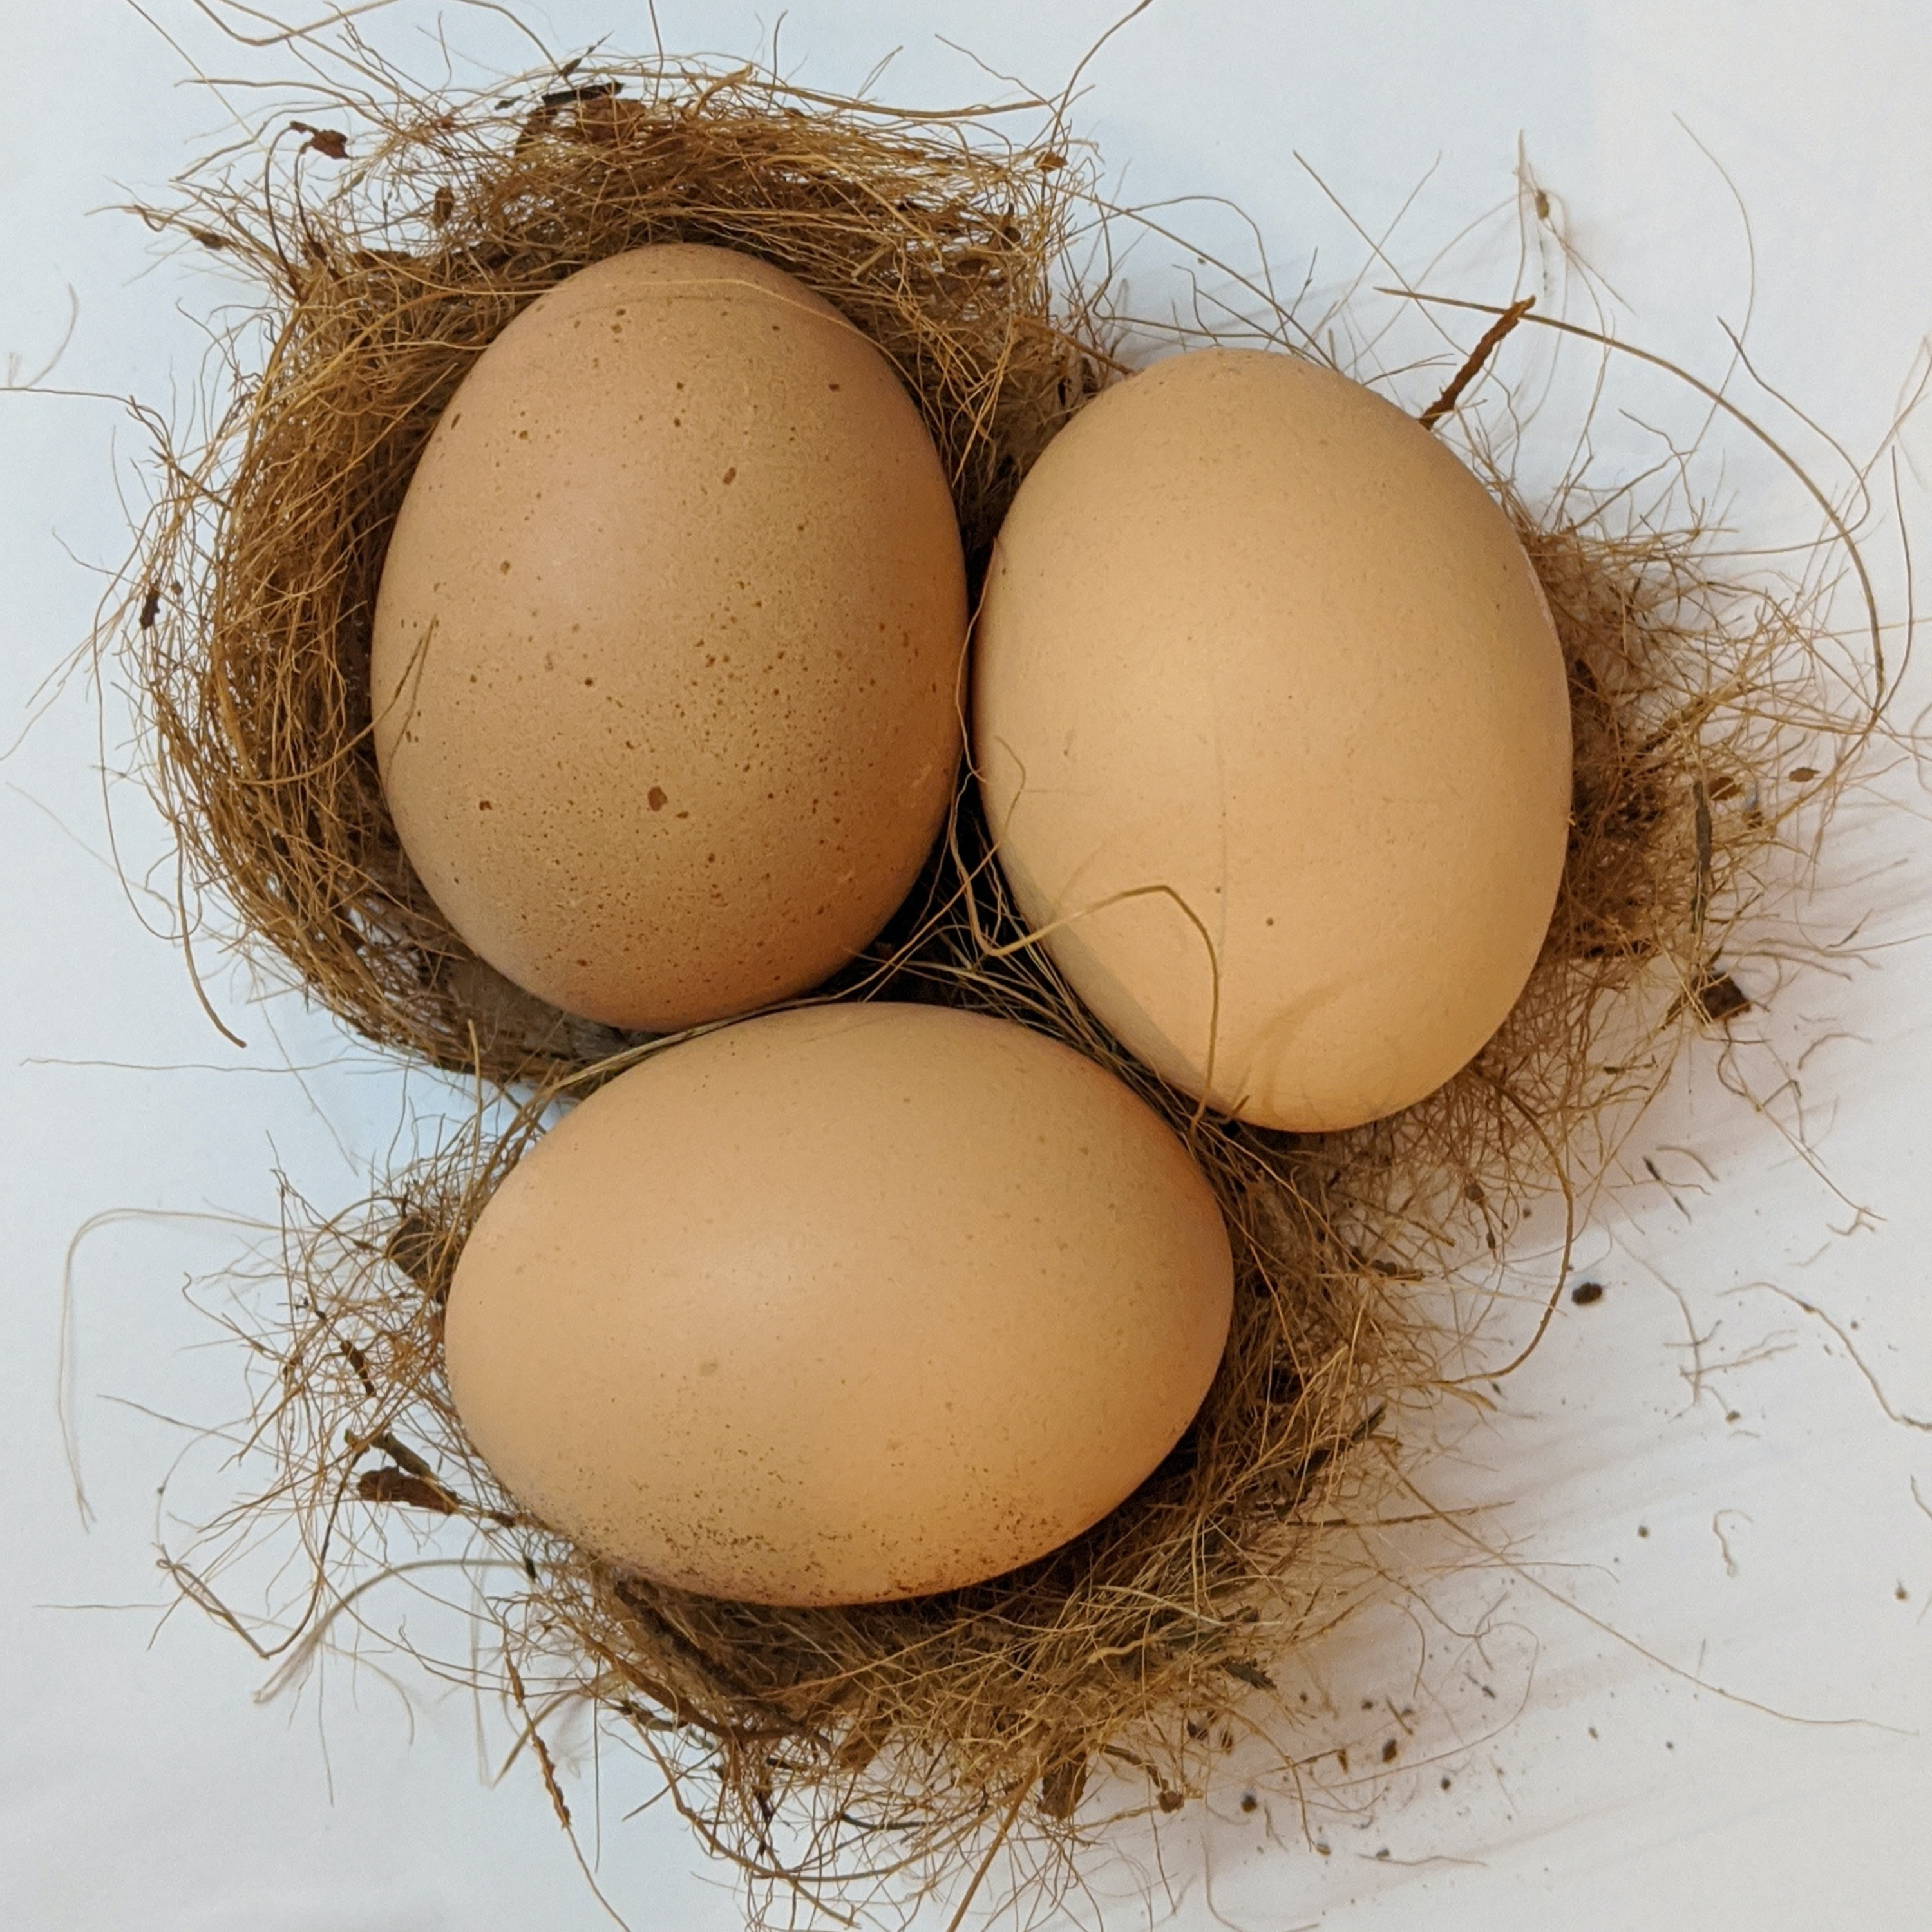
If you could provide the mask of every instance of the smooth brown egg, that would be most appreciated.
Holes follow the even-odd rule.
[[[928,1006],[843,1004],[766,1015],[673,1045],[610,1083],[566,1117],[508,1177],[482,1214],[456,1268],[445,1326],[450,1386],[466,1430],[506,1487],[546,1523],[645,1576],[707,1594],[792,1605],[888,1600],[960,1586],[1026,1563],[1088,1527],[1129,1496],[1180,1437],[1216,1373],[1231,1319],[1231,1249],[1214,1196],[1175,1134],[1115,1076],[1072,1050],[1010,1022]]]
[[[1358,384],[1288,355],[1212,350],[1173,356],[1099,396],[1049,445],[1021,489],[1001,530],[976,632],[973,737],[984,800],[1016,900],[1074,989],[1127,1047],[1170,1082],[1250,1122],[1301,1131],[1343,1128],[1389,1114],[1432,1091],[1478,1052],[1520,994],[1547,930],[1567,846],[1571,752],[1565,665],[1545,599],[1509,519],[1465,465],[1418,424]]]
[[[375,745],[388,803],[406,853],[444,915],[478,955],[516,983],[568,1012],[623,1028],[665,1030],[753,1009],[815,985],[866,946],[907,892],[946,812],[957,765],[965,605],[960,540],[945,474],[916,409],[881,353],[826,303],[775,267],[722,249],[666,244],[616,255],[566,279],[514,319],[477,359],[428,442],[394,530],[375,616],[371,673]]]

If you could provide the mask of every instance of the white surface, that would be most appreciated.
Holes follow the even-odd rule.
[[[1932,956],[1916,937],[1928,861],[1918,817],[1852,808],[1828,849],[1818,934],[1869,921],[1839,974],[1739,969],[1770,1007],[1739,1030],[1798,1063],[1810,1135],[1836,1194],[1763,1116],[1727,1093],[1707,1054],[1640,1131],[1625,1189],[1585,1250],[1605,1298],[1561,1313],[1544,1348],[1431,1479],[1436,1499],[1494,1505],[1473,1522],[1521,1568],[1479,1567],[1428,1593],[1452,1628],[1412,1608],[1361,1623],[1324,1658],[1320,1680],[1358,1768],[1396,1726],[1362,1697],[1415,1708],[1398,1776],[1375,1798],[1321,1766],[1332,1801],[1303,1820],[1279,1792],[1243,1813],[1238,1780],[1165,1834],[1158,1868],[1095,1856],[1087,1917],[1141,1924],[1138,1876],[1154,1882],[1154,1920],[1273,1932],[1296,1926],[1828,1927],[1922,1923],[1932,1865],[1932,1443],[1886,1417],[1832,1334],[1758,1283],[1774,1283],[1832,1312],[1900,1413],[1932,1414],[1927,1112]],[[235,1366],[177,1290],[231,1252],[235,1231],[186,1219],[115,1222],[78,1250],[78,1408],[95,1526],[76,1520],[54,1416],[62,1253],[82,1222],[108,1209],[267,1215],[278,1164],[314,1198],[346,1200],[396,1132],[406,1082],[286,998],[254,1005],[216,974],[217,998],[250,1046],[238,1053],[207,1025],[172,950],[140,927],[167,906],[123,891],[107,861],[100,778],[130,763],[122,706],[109,694],[104,740],[76,682],[1,767],[0,1442],[0,1922],[16,1927],[480,1932],[601,1924],[526,1764],[488,1789],[467,1703],[403,1701],[371,1673],[337,1672],[320,1701],[258,1708],[259,1666],[195,1614],[160,1618],[153,1495],[179,1437],[123,1402],[207,1421],[232,1410]],[[1320,280],[1354,260],[1295,150],[1377,230],[1434,167],[1395,249],[1406,265],[1509,194],[1518,132],[1586,254],[1629,304],[1626,332],[1715,374],[1748,285],[1736,210],[1687,127],[1730,172],[1756,234],[1759,366],[1858,452],[1877,446],[1932,311],[1932,14],[1910,4],[1585,4],[1302,6],[1160,2],[1094,61],[1080,120],[1136,201],[1190,192],[1238,198],[1291,282],[1321,236]],[[131,6],[3,1],[0,42],[14,84],[0,132],[0,350],[37,365],[80,308],[58,383],[161,400],[192,389],[213,279],[102,206],[148,192],[222,129],[221,112]],[[88,626],[101,566],[118,562],[136,440],[109,404],[0,396],[0,746]],[[945,102],[990,86],[938,34],[1051,87],[1112,17],[1108,5],[804,4],[785,15],[781,58],[819,85],[850,85],[896,44],[892,96]],[[733,1889],[662,1812],[626,1824],[606,1797],[604,1880],[640,1930],[737,1924]],[[748,51],[770,34],[754,8],[660,0],[668,45]],[[555,47],[649,39],[643,10],[570,3],[532,14]],[[286,73],[286,58],[224,46],[188,4],[154,14],[213,73]],[[122,866],[138,880],[165,850],[136,789],[110,776]],[[429,9],[406,5],[365,23],[382,44],[427,64]],[[486,62],[528,58],[500,20],[454,10],[451,32]],[[1750,536],[1790,504],[1746,467],[1732,509]],[[1924,536],[1924,497],[1907,475],[1907,520]],[[1650,1154],[1683,1204],[1643,1174]]]

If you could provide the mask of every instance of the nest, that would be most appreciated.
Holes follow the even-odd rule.
[[[1458,1343],[1419,1315],[1411,1287],[1488,1265],[1533,1198],[1576,1200],[1684,1037],[1748,1006],[1724,957],[1799,808],[1831,790],[1869,718],[1822,670],[1812,598],[1729,582],[1695,517],[1664,525],[1574,481],[1532,506],[1479,447],[1468,451],[1512,515],[1551,603],[1568,666],[1576,750],[1575,812],[1556,918],[1522,1000],[1471,1067],[1402,1115],[1347,1133],[1294,1136],[1207,1116],[1125,1057],[1066,990],[1008,905],[970,784],[922,882],[874,950],[820,998],[929,999],[1001,1015],[1066,1041],[1116,1070],[1184,1134],[1219,1196],[1238,1256],[1237,1309],[1227,1355],[1199,1418],[1155,1474],[1093,1531],[1028,1568],[965,1590],[900,1604],[797,1611],[672,1592],[616,1570],[527,1518],[466,1442],[443,1380],[441,1308],[468,1228],[553,1108],[657,1049],[539,1007],[470,955],[410,874],[385,811],[368,742],[366,650],[383,544],[418,450],[470,361],[524,304],[585,262],[649,241],[706,241],[764,255],[825,295],[884,348],[920,401],[946,460],[975,563],[1034,454],[1118,364],[1096,291],[1068,279],[1070,224],[1096,205],[1061,139],[1019,145],[788,91],[766,76],[617,67],[515,110],[437,100],[387,113],[372,154],[322,194],[203,180],[164,220],[245,265],[268,290],[266,356],[206,452],[176,466],[137,571],[132,657],[151,713],[158,786],[194,882],[232,912],[234,935],[372,1040],[523,1087],[430,1158],[389,1175],[358,1208],[319,1216],[292,1196],[262,1299],[237,1311],[262,1370],[250,1442],[272,1474],[173,1562],[184,1589],[240,1628],[224,1576],[253,1552],[297,1539],[304,1587],[270,1643],[297,1668],[370,1616],[370,1587],[430,1546],[461,1556],[476,1588],[459,1606],[492,1635],[435,1667],[500,1692],[566,1826],[550,1737],[574,1709],[647,1758],[707,1846],[743,1867],[757,1904],[836,1911],[952,1885],[1021,1840],[1064,1848],[1095,1771],[1126,1780],[1156,1814],[1200,1793],[1229,1744],[1274,1723],[1275,1660],[1344,1615],[1364,1585],[1358,1534],[1394,1475],[1401,1424],[1418,1399],[1455,1383]],[[1428,419],[1442,424],[1501,332],[1492,328]]]
[[[769,260],[828,300],[883,350],[920,406],[949,473],[970,567],[980,566],[1020,477],[1106,366],[1094,333],[1053,287],[1076,177],[1063,151],[971,141],[958,122],[911,119],[794,92],[766,76],[634,70],[515,100],[406,104],[386,109],[374,140],[298,123],[298,164],[268,190],[204,178],[181,206],[142,213],[238,266],[267,299],[251,322],[262,340],[233,342],[230,403],[204,448],[166,456],[166,488],[131,579],[130,653],[148,720],[154,788],[196,898],[219,904],[229,940],[376,1043],[499,1080],[542,1079],[608,1056],[624,1039],[535,1000],[479,960],[437,910],[402,852],[381,790],[370,734],[368,667],[375,598],[391,530],[424,442],[473,361],[521,309],[572,272],[617,252],[657,242],[710,243]]]

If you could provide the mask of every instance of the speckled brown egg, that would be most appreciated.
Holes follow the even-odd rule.
[[[389,806],[407,856],[448,921],[482,958],[520,986],[571,1012],[625,1028],[664,1030],[751,1010],[815,985],[867,945],[910,886],[947,808],[960,746],[958,682],[966,620],[960,541],[945,474],[916,408],[880,352],[826,303],[776,268],[725,250],[670,244],[624,253],[574,274],[530,305],[478,357],[428,442],[394,527],[375,614],[370,677],[375,746]]]
[[[674,1044],[606,1085],[566,1118],[508,1175],[481,1215],[456,1268],[445,1324],[449,1384],[466,1432],[506,1487],[542,1520],[606,1557],[667,1584],[727,1598],[798,1605],[888,1600],[960,1586],[1024,1564],[1086,1528],[1128,1496],[1180,1438],[1216,1372],[1232,1316],[1232,1254],[1215,1197],[1175,1134],[1113,1074],[1066,1047],[1004,1020],[922,1005],[834,1004],[764,1016]]]
[[[1564,859],[1570,800],[1570,708],[1562,650],[1530,562],[1505,512],[1451,450],[1390,403],[1334,372],[1287,355],[1215,350],[1173,356],[1098,397],[1050,444],[1022,488],[999,535],[974,642],[974,745],[987,810],[1015,898],[1072,987],[1126,1046],[1172,1082],[1250,1122],[1300,1131],[1345,1128],[1393,1112],[1430,1093],[1478,1054],[1520,994],[1545,937]]]

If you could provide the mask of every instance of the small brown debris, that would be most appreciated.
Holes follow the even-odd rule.
[[[1385,1742],[1381,1750],[1381,1761],[1384,1764],[1394,1762],[1399,1754],[1399,1742],[1392,1738]]]
[[[1603,1298],[1604,1290],[1602,1284],[1591,1280],[1578,1284],[1572,1292],[1570,1298],[1574,1304],[1581,1306],[1592,1305]]]
[[[1258,1690],[1274,1690],[1276,1688],[1274,1680],[1264,1670],[1252,1660],[1243,1659],[1223,1659],[1220,1660],[1220,1668],[1240,1682]]]
[[[1722,970],[1717,960],[1711,960],[1693,986],[1672,1002],[1666,1018],[1666,1024],[1673,1022],[1688,1009],[1694,1009],[1706,1023],[1720,1024],[1751,1008],[1753,1003],[1727,970]]]
[[[614,82],[590,84],[548,91],[541,97],[542,106],[550,110],[606,99],[620,92],[620,84]]]
[[[302,152],[316,152],[332,160],[340,161],[347,159],[347,136],[340,130],[318,128],[298,121],[290,123],[291,130],[308,136]]]
[[[144,593],[139,616],[139,626],[143,632],[152,629],[157,620],[161,601],[161,591],[158,584],[150,584]]]
[[[458,1508],[452,1498],[436,1484],[396,1467],[388,1466],[361,1472],[356,1480],[356,1495],[364,1502],[407,1504],[443,1515],[456,1515]]]
[[[367,1396],[372,1400],[376,1398],[376,1389],[368,1372],[366,1352],[353,1343],[344,1342],[339,1346],[342,1354],[357,1376]]]
[[[455,206],[455,196],[452,189],[446,184],[437,189],[432,202],[431,213],[432,223],[438,230],[445,226],[453,216]]]
[[[1752,1003],[1728,972],[1706,978],[1694,992],[1693,999],[1706,1021],[1720,1024],[1750,1009]]]

